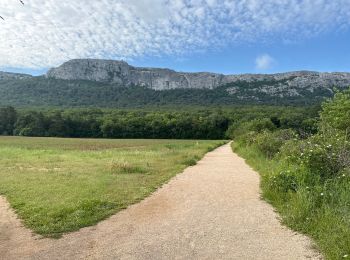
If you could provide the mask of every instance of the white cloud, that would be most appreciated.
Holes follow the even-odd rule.
[[[313,1],[307,0],[184,0],[83,0],[79,1],[63,0],[24,0],[24,6],[15,0],[0,0],[0,14],[6,21],[0,20],[0,66],[41,68],[57,65],[66,60],[73,58],[108,58],[129,60],[136,57],[167,55],[180,56],[187,53],[249,42],[274,41],[294,41],[324,33],[337,28],[349,29],[350,21],[350,6],[347,0],[317,0]]]
[[[271,69],[276,62],[274,58],[267,54],[263,54],[259,56],[258,56],[255,61],[256,69],[259,70],[266,70]]]

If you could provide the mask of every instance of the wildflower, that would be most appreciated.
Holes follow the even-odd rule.
[[[319,194],[322,196],[325,194],[323,193]]]
[[[346,253],[343,257],[343,258],[347,258],[348,256]]]

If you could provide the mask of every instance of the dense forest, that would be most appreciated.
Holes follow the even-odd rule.
[[[239,122],[255,119],[266,118],[278,129],[293,128],[304,136],[314,131],[318,115],[319,106],[301,108],[291,107],[249,106],[231,108],[196,108],[192,107],[172,109],[123,109],[98,109],[94,108],[76,109],[39,109],[31,110],[8,107],[0,108],[0,134],[5,135],[34,136],[71,137],[116,138],[167,138],[190,139],[222,139],[227,138],[227,133]]]
[[[333,99],[323,103],[320,113],[320,117],[312,130],[312,135],[302,135],[293,127],[281,129],[268,118],[250,120],[231,125],[227,135],[234,139],[234,150],[244,157],[254,167],[262,174],[262,186],[264,198],[273,204],[282,216],[283,222],[296,230],[311,235],[327,259],[339,259],[346,258],[350,251],[350,135],[350,89],[346,91],[337,93]]]
[[[311,91],[306,88],[296,90],[289,87],[281,88],[277,86],[288,84],[283,80],[278,80],[270,81],[266,80],[249,82],[245,81],[232,83],[218,87],[214,89],[171,89],[159,91],[145,87],[137,86],[124,87],[119,85],[79,80],[63,80],[47,78],[42,76],[22,79],[4,79],[0,80],[0,103],[2,106],[27,107],[92,107],[115,108],[135,108],[139,107],[180,106],[184,105],[191,106],[206,106],[259,105],[307,105],[318,104],[326,98],[334,95],[331,89],[322,87],[315,88]],[[272,93],[264,91],[264,86],[275,86],[276,93]]]

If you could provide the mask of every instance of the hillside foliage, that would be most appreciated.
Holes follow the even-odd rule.
[[[315,88],[312,92],[306,89],[293,90],[288,87],[279,90],[279,84],[286,84],[283,80],[270,81],[266,80],[249,82],[243,81],[228,84],[212,89],[171,89],[159,91],[150,88],[138,86],[125,87],[115,84],[110,84],[91,81],[77,80],[63,80],[41,77],[36,77],[21,79],[8,79],[0,80],[0,106],[29,107],[83,107],[128,108],[146,107],[173,106],[185,105],[190,106],[208,106],[257,105],[306,105],[317,104],[324,100],[324,98],[331,97],[334,93],[328,88]],[[276,93],[265,92],[262,87],[267,86],[276,86]],[[296,90],[299,94],[293,94]]]

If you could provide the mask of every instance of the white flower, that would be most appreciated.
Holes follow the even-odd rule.
[[[323,193],[319,194],[322,196],[325,194]]]

